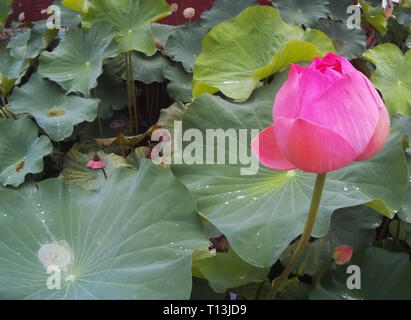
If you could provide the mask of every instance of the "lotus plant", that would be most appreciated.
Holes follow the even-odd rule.
[[[377,91],[372,84],[362,73],[355,69],[347,59],[330,52],[323,58],[315,58],[309,66],[292,65],[287,79],[276,96],[273,108],[273,125],[262,131],[252,143],[252,149],[263,165],[278,170],[288,170],[297,169],[318,174],[305,228],[297,248],[281,276],[274,283],[274,295],[287,278],[309,241],[318,211],[327,173],[341,168],[354,161],[363,161],[376,155],[383,147],[389,135],[390,127],[390,120],[388,112]]]

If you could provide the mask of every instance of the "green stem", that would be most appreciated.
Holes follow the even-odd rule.
[[[330,267],[333,262],[333,260],[331,260],[326,263],[325,264],[318,275],[313,282],[313,288],[315,288],[320,282],[322,278],[326,272]]]
[[[136,90],[134,80],[134,72],[132,64],[131,52],[129,52],[128,55],[129,67],[130,83],[131,95],[134,112],[134,122],[135,134],[137,135],[139,132],[139,125],[138,121],[139,119],[138,114],[137,101]]]
[[[101,108],[102,107],[98,106],[97,113],[97,117],[99,132],[101,140],[102,139],[104,139],[103,128],[101,118]],[[96,100],[97,98],[97,91],[95,87],[93,90],[93,95]]]
[[[309,211],[303,234],[302,235],[297,246],[285,268],[279,277],[274,280],[272,285],[272,289],[270,293],[273,298],[284,283],[288,278],[289,275],[298,261],[300,257],[308,243],[314,226],[320,203],[325,183],[326,175],[325,173],[321,174],[318,174],[316,180]]]
[[[124,55],[125,59],[126,79],[126,86],[127,90],[128,104],[129,118],[131,125],[132,134],[134,134],[134,123],[133,119],[132,102],[130,82],[129,66],[129,62],[128,57],[129,57],[128,53],[125,53]]]
[[[266,281],[266,280],[263,281],[258,284],[257,290],[255,295],[254,300],[259,300],[263,289],[264,285]]]

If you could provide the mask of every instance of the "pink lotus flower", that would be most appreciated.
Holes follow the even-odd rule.
[[[342,265],[346,263],[351,259],[353,252],[353,247],[346,245],[341,245],[337,247],[336,247],[333,253],[333,258],[334,262],[338,265]]]
[[[289,170],[298,168],[304,171],[316,173],[323,173],[336,170],[347,165],[353,161],[361,161],[371,158],[381,150],[389,135],[390,125],[389,115],[378,93],[369,80],[352,66],[348,60],[331,52],[321,59],[315,58],[310,66],[304,67],[297,65],[292,65],[287,80],[277,94],[273,109],[273,125],[262,131],[252,143],[252,149],[259,159],[261,163],[268,167],[278,170]]]

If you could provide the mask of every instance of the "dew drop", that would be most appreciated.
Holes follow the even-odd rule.
[[[345,185],[344,190],[345,191],[349,190],[348,189]]]
[[[258,199],[257,197],[254,197],[252,198],[254,201]]]
[[[227,202],[226,200],[225,204],[229,204],[228,200]]]
[[[246,197],[243,195],[239,195],[241,196],[237,196],[237,199],[243,199]]]

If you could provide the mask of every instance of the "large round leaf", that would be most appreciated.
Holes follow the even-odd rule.
[[[371,79],[376,88],[380,90],[391,114],[399,113],[403,115],[411,115],[411,50],[408,50],[404,55],[398,47],[393,44],[386,43],[377,46],[364,53],[364,57],[366,58],[376,65],[376,70],[372,73]]]
[[[123,52],[134,50],[142,52],[148,55],[154,54],[156,49],[154,40],[151,32],[150,25],[156,21],[170,14],[171,10],[167,3],[163,0],[92,0],[83,21],[86,26],[90,26],[100,22],[105,23],[114,27],[114,32],[119,43],[120,51]]]
[[[210,28],[216,25],[227,21],[231,19],[239,14],[245,9],[252,6],[258,6],[259,2],[256,0],[238,0],[234,1],[230,0],[215,0],[213,6],[210,10],[206,11],[201,14],[201,25],[206,26]]]
[[[45,136],[38,137],[38,128],[30,119],[24,118],[17,120],[7,120],[0,122],[0,183],[4,185],[18,186],[24,182],[25,176],[29,173],[40,173],[43,169],[43,157],[52,152],[52,145],[49,139]],[[3,200],[1,205],[5,202],[8,200]]]
[[[315,28],[323,32],[331,38],[334,46],[338,54],[345,57],[349,59],[354,59],[362,56],[363,52],[366,51],[366,37],[364,33],[360,30],[349,30],[344,23],[339,22],[335,22],[327,19],[321,19],[315,24]]]
[[[263,267],[272,265],[291,241],[303,231],[315,180],[315,175],[298,171],[276,171],[261,166],[257,175],[241,175],[240,169],[250,168],[250,164],[229,164],[229,156],[237,155],[237,151],[222,144],[213,143],[205,138],[207,129],[233,130],[225,132],[228,137],[233,137],[237,143],[237,150],[244,149],[251,153],[249,149],[251,129],[261,130],[272,124],[272,105],[276,92],[283,82],[283,77],[276,77],[271,85],[257,89],[249,102],[240,104],[230,103],[219,97],[206,94],[197,99],[188,109],[183,119],[183,131],[196,127],[203,135],[203,149],[205,156],[207,148],[226,156],[222,164],[205,164],[205,158],[199,157],[204,164],[189,165],[185,164],[172,166],[173,172],[183,181],[196,197],[200,212],[206,216],[229,240],[233,248],[240,257],[253,265]],[[392,217],[395,210],[399,209],[404,199],[408,183],[407,170],[401,137],[397,135],[392,137],[381,152],[375,157],[365,162],[355,162],[344,168],[328,174],[323,197],[314,232],[317,237],[327,234],[331,213],[338,208],[353,206],[366,203],[387,216]],[[248,139],[241,139],[238,144],[239,129],[248,129]],[[207,159],[214,155],[209,151]]]
[[[269,268],[260,268],[252,266],[237,256],[233,250],[230,250],[226,253],[217,253],[215,257],[199,260],[194,266],[198,268],[200,272],[204,275],[209,282],[210,286],[217,292],[226,292],[229,288],[234,288],[253,282],[258,282],[264,280],[269,272]]]
[[[34,74],[28,83],[19,88],[15,89],[10,99],[10,108],[15,114],[27,113],[33,116],[38,124],[49,136],[53,141],[60,141],[72,135],[74,126],[79,123],[86,121],[91,122],[96,118],[99,101],[95,99],[87,99],[72,95],[66,96],[58,85],[40,77],[38,74]]]
[[[349,289],[347,286],[347,278],[353,275],[347,273],[347,265],[338,266],[331,280],[324,284],[317,286],[315,290],[310,294],[310,299],[343,300],[382,300],[391,299],[395,300],[402,299],[411,299],[411,288],[409,284],[411,280],[411,266],[409,262],[409,255],[402,253],[396,253],[374,247],[355,252],[349,264],[359,266],[360,270],[360,289]]]
[[[12,10],[11,8],[6,1],[4,1],[0,3],[0,32],[2,32],[4,25],[7,21],[8,20],[8,16],[11,14]]]
[[[328,7],[329,3],[327,0],[314,0],[310,1],[302,0],[272,0],[273,4],[280,12],[281,16],[286,22],[291,24],[300,25],[311,26],[321,18],[326,18],[330,12]]]
[[[392,120],[392,126],[396,129],[402,134],[408,136],[408,141],[405,141],[408,143],[406,153],[405,151],[408,166],[408,170],[409,180],[410,183],[408,188],[407,195],[402,207],[398,212],[398,216],[404,221],[409,224],[411,224],[411,149],[409,145],[411,137],[411,116],[406,117],[400,116],[393,116],[391,122]]]
[[[329,8],[330,12],[329,16],[334,20],[339,21],[345,23],[347,18],[350,16],[347,12],[348,7],[354,4],[352,0],[328,0],[329,2]]]
[[[97,87],[97,78],[103,73],[103,61],[107,58],[117,56],[117,46],[113,40],[112,29],[109,25],[99,25],[94,27],[86,33],[77,28],[70,30],[64,37],[56,49],[52,52],[43,52],[40,58],[39,73],[43,76],[58,83],[61,87],[69,93],[74,92],[80,92],[86,96],[90,96],[90,89]]]
[[[202,49],[202,42],[204,37],[210,28],[202,26],[197,24],[189,27],[179,29],[174,33],[167,39],[166,48],[166,54],[172,59],[177,62],[181,62],[184,68],[188,72],[192,72],[196,60]]]
[[[167,91],[171,98],[180,101],[187,103],[193,101],[192,94],[192,73],[186,72],[180,64],[176,64],[176,65],[168,67],[164,72],[164,77],[171,81],[167,85]]]
[[[137,52],[131,52],[131,62],[133,70],[133,76],[134,80],[138,80],[147,84],[152,84],[150,83],[156,82],[160,83],[165,81],[164,74],[165,69],[170,65],[170,61],[164,56],[159,52],[158,52],[152,56],[147,56],[144,54]],[[126,80],[127,79],[126,70],[125,59],[124,55],[119,55],[108,63],[108,67],[112,70],[117,70],[117,72],[121,73],[123,79]]]
[[[295,62],[312,60],[315,56],[320,56],[334,49],[330,39],[319,30],[308,30],[304,32],[301,28],[285,24],[276,9],[266,6],[248,8],[231,21],[215,26],[205,37],[203,43],[203,51],[195,62],[193,95],[197,97],[206,92],[213,93],[220,91],[231,98],[244,100],[248,98],[261,79],[263,79]]]
[[[191,262],[194,249],[208,251],[208,242],[191,196],[184,186],[167,170],[146,160],[137,173],[133,170],[121,168],[116,170],[99,191],[94,193],[73,185],[66,185],[62,179],[50,179],[39,183],[39,191],[29,197],[16,191],[6,190],[0,191],[1,212],[0,219],[0,298],[7,299],[189,299],[191,288]],[[47,274],[47,269],[50,265],[60,269],[61,289],[47,289],[47,279],[53,274]]]

